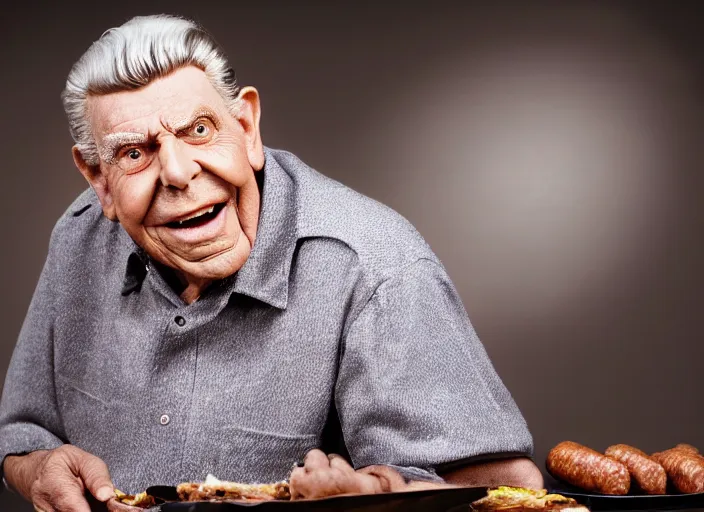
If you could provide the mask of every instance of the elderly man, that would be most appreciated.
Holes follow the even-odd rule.
[[[290,153],[264,148],[259,134],[260,100],[254,87],[239,87],[223,52],[205,31],[187,20],[168,16],[137,17],[98,39],[72,68],[63,97],[72,137],[74,162],[91,186],[63,214],[52,234],[48,256],[10,364],[0,410],[0,457],[7,485],[32,501],[38,510],[87,511],[86,493],[110,503],[115,487],[133,493],[149,485],[201,480],[207,474],[244,482],[290,479],[294,499],[350,492],[379,492],[423,485],[511,484],[541,487],[542,475],[530,459],[532,439],[520,412],[495,372],[442,265],[415,230],[395,212],[315,172]],[[291,465],[305,456],[305,463],[291,472]],[[345,456],[324,455],[341,449]]]

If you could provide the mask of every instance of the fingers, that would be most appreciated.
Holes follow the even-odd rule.
[[[341,456],[336,454],[330,454],[326,457],[328,458],[330,468],[335,469],[342,472],[354,472],[354,470],[350,464]]]
[[[333,454],[326,456],[321,450],[313,450],[305,456],[303,467],[295,467],[290,476],[289,482],[292,499],[301,499],[306,498],[311,499],[343,494],[374,494],[382,491],[379,479],[375,476],[356,472],[353,468],[343,457]]]
[[[116,498],[111,498],[106,502],[108,511],[111,512],[143,512],[144,509],[127,505],[119,502]]]
[[[35,508],[43,512],[90,512],[90,508],[84,496],[84,488],[79,479],[73,474],[60,452],[59,452],[48,457],[40,472],[39,477],[32,486],[31,493],[31,501]]]
[[[84,451],[77,465],[78,475],[83,481],[88,491],[100,501],[104,502],[115,496],[113,486],[107,466],[101,459]]]
[[[307,473],[313,471],[320,469],[327,469],[330,465],[328,457],[322,451],[317,449],[312,449],[314,450],[309,451],[304,458],[304,467]]]
[[[30,498],[36,510],[44,512],[90,512],[90,507],[85,497],[85,490],[88,489],[98,500],[105,501],[114,494],[107,467],[100,459],[71,445],[65,445],[52,451],[43,459],[41,467],[36,472],[36,478],[31,487]]]
[[[306,474],[305,470],[303,466],[299,466],[293,469],[289,477],[289,488],[291,495],[292,500],[305,498],[305,492],[304,490],[305,486]]]
[[[360,473],[376,477],[379,481],[384,492],[397,492],[406,490],[407,485],[404,478],[395,470],[385,465],[372,465],[359,470]]]
[[[329,491],[329,482],[320,481],[324,474],[329,477],[330,467],[330,459],[321,450],[313,449],[306,454],[303,461],[303,465],[298,465],[293,470],[289,478],[289,484],[292,500],[298,499],[318,497]]]

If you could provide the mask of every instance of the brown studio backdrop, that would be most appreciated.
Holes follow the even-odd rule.
[[[702,202],[701,138],[704,133],[704,48],[695,2],[453,2],[232,2],[223,6],[170,2],[59,6],[24,3],[3,15],[2,145],[3,175],[0,228],[3,234],[0,378],[4,374],[44,259],[52,224],[86,184],[72,165],[69,136],[59,98],[69,67],[99,34],[134,15],[168,12],[194,17],[210,30],[227,50],[242,83],[258,86],[263,102],[263,137],[267,145],[291,150],[318,170],[396,209],[419,229],[448,269],[492,361],[523,412],[535,438],[537,463],[542,467],[548,448],[567,438],[601,449],[621,441],[652,452],[686,440],[704,449],[701,307],[704,206]],[[0,510],[23,510],[14,497],[0,496]]]

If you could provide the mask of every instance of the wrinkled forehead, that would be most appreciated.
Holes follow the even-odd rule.
[[[208,80],[204,72],[197,68],[189,67],[178,70],[163,78],[158,79],[143,88],[96,96],[89,96],[87,103],[88,118],[94,135],[97,141],[112,133],[155,133],[170,126],[180,126],[188,122],[196,110],[206,108],[219,116],[225,116],[229,113],[224,100]]]

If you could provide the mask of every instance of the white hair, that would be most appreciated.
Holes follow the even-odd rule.
[[[86,102],[89,95],[102,95],[120,91],[137,89],[184,66],[193,65],[203,70],[210,82],[226,102],[231,111],[235,112],[239,90],[233,69],[229,64],[224,52],[211,35],[191,20],[170,15],[137,16],[119,27],[109,29],[94,43],[73,66],[68,77],[62,98],[71,134],[83,158],[88,165],[99,165],[99,155],[86,113]]]

